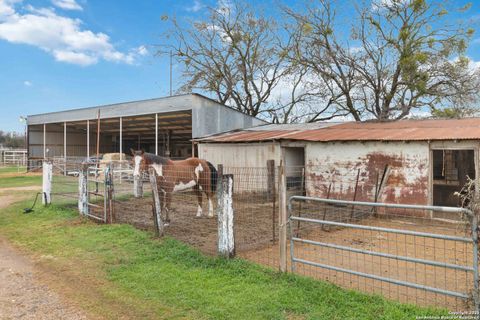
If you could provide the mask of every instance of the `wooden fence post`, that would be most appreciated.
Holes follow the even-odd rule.
[[[85,215],[88,214],[88,164],[84,163],[82,163],[79,172],[79,186],[78,205],[78,209],[81,215]]]
[[[286,181],[285,168],[282,162],[279,168],[279,224],[279,247],[280,251],[279,260],[279,267],[281,272],[287,272],[287,223],[288,215],[287,204],[286,185]]]
[[[276,198],[275,197],[275,161],[273,160],[267,160],[267,201],[271,201]]]
[[[275,243],[276,235],[276,229],[277,227],[275,223],[276,214],[276,197],[275,174],[275,161],[273,160],[267,160],[267,201],[271,201],[272,203],[272,243]]]
[[[153,211],[154,219],[156,226],[156,232],[157,236],[163,236],[164,234],[164,226],[161,215],[161,211],[162,209],[160,197],[158,188],[157,177],[156,173],[153,168],[149,168],[149,177],[151,185],[153,201],[154,203],[154,209]]]
[[[223,175],[221,181],[222,186],[218,201],[219,205],[217,208],[218,224],[218,254],[227,258],[231,258],[235,256],[234,225],[233,193],[233,177],[232,173],[227,175]]]
[[[143,183],[142,174],[138,175],[134,175],[133,177],[134,181],[133,188],[134,186],[134,196],[135,198],[139,198],[143,197]]]
[[[47,161],[43,161],[42,170],[43,177],[42,178],[42,190],[43,194],[42,199],[42,204],[47,205],[51,203],[51,197],[52,181],[53,169],[53,165],[51,162]]]

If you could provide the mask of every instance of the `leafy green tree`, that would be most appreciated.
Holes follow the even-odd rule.
[[[472,66],[465,52],[468,43],[474,33],[473,29],[465,27],[452,19],[445,1],[407,0],[374,0],[372,4],[357,9],[358,23],[353,25],[349,41],[343,40],[338,31],[338,26],[335,22],[335,13],[330,0],[316,0],[299,12],[286,7],[285,11],[292,18],[294,29],[294,44],[289,51],[291,60],[307,68],[316,79],[318,86],[322,86],[330,114],[341,116],[349,116],[358,121],[365,119],[392,120],[404,118],[416,110],[436,110],[464,104],[478,99],[479,71]],[[462,12],[468,10],[469,6],[458,9]],[[325,105],[319,108],[325,109]]]

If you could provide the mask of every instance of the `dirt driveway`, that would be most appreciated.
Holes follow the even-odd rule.
[[[36,270],[32,261],[22,255],[14,248],[0,235],[0,319],[88,319],[83,313],[69,305],[57,294],[40,281],[36,275]],[[10,188],[8,189],[0,189],[0,214],[2,209],[7,207],[14,202],[19,200],[19,196],[6,193],[4,191],[20,191],[26,188]]]

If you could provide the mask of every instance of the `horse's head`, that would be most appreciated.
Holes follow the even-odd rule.
[[[145,154],[144,150],[137,150],[130,149],[131,153],[133,157],[132,162],[132,164],[134,168],[134,173],[133,171],[134,176],[140,176],[142,172],[146,171],[148,166],[147,162],[145,158]]]

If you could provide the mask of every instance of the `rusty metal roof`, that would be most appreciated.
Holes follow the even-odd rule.
[[[435,119],[419,120],[405,120],[390,122],[359,122],[325,123],[316,127],[309,125],[301,126],[275,125],[268,125],[268,130],[262,129],[251,128],[247,130],[234,131],[194,140],[202,142],[252,142],[282,140],[296,140],[325,142],[334,141],[417,141],[440,140],[480,140],[480,118],[469,118],[465,119],[457,119],[439,120]]]

